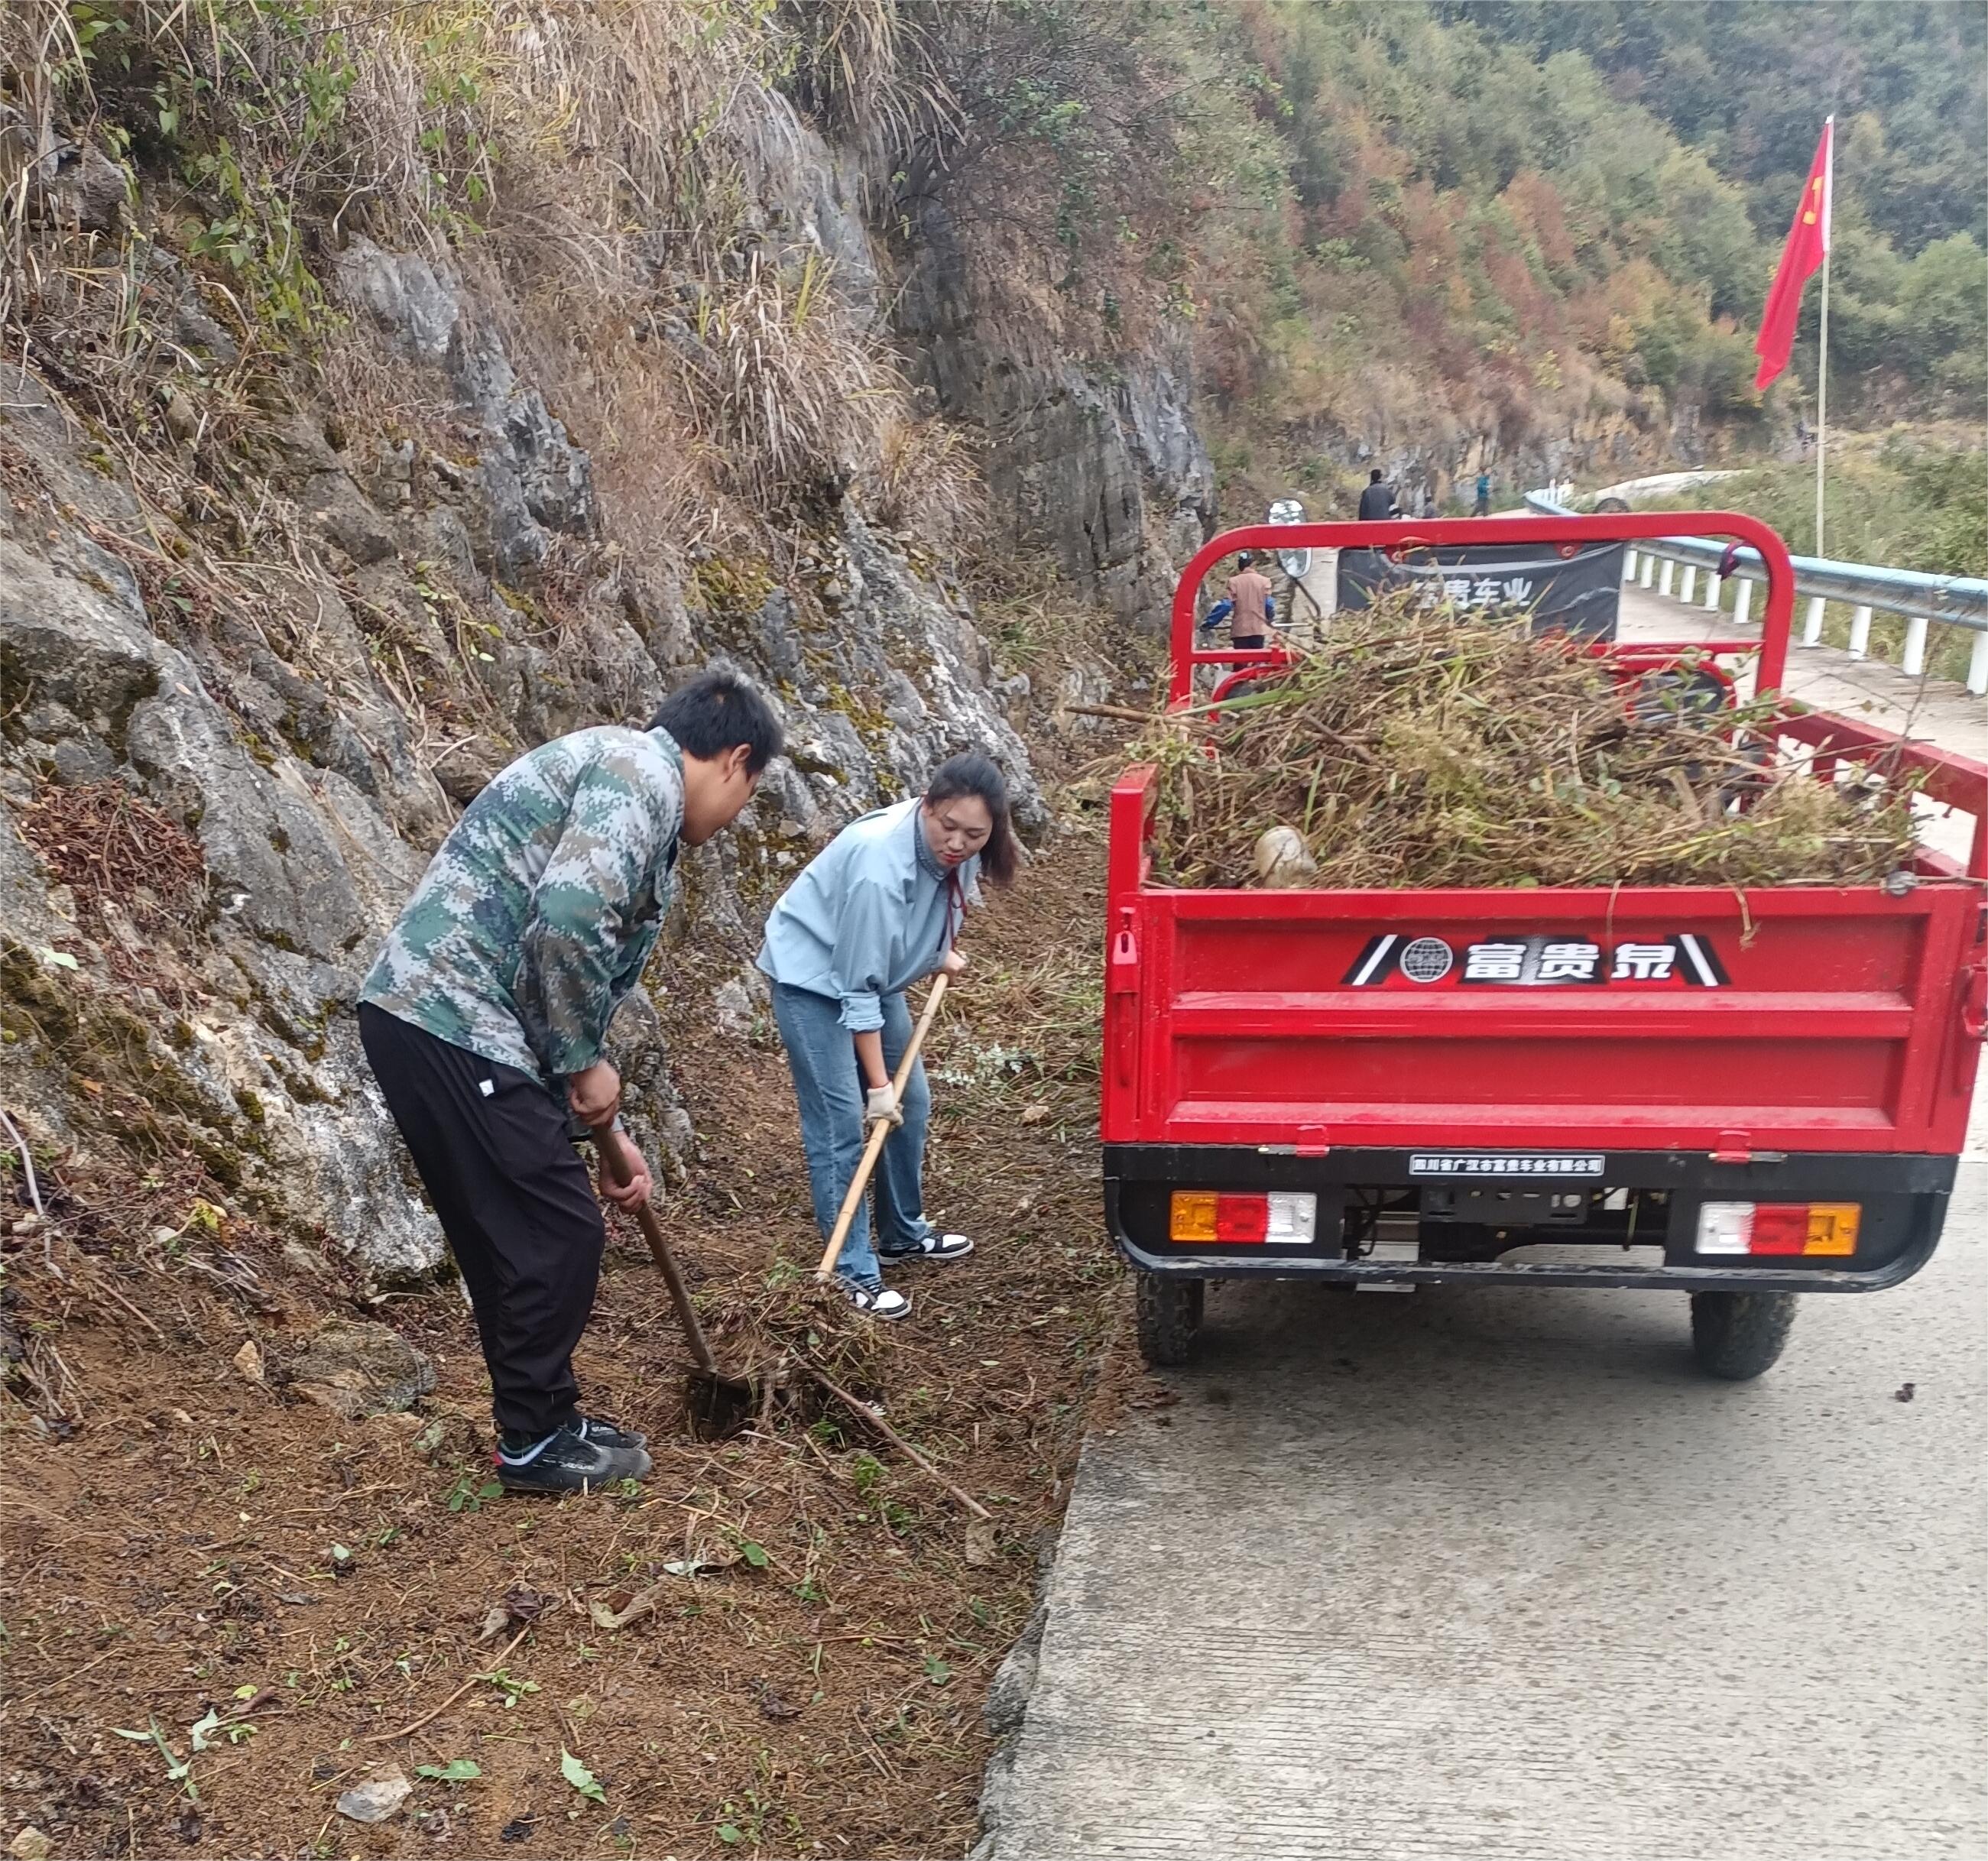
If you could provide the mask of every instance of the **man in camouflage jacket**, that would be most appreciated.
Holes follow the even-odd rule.
[[[382,948],[360,991],[360,1025],[367,1058],[434,1206],[468,1287],[492,1383],[499,1478],[522,1490],[587,1490],[649,1471],[641,1438],[580,1413],[570,1355],[590,1315],[605,1238],[602,1213],[569,1136],[568,1111],[596,1130],[617,1123],[620,1079],[602,1049],[614,1012],[641,978],[669,903],[678,844],[700,845],[737,816],[780,743],[779,726],[764,696],[732,674],[708,671],[670,696],[647,731],[601,726],[556,739],[512,762],[478,795],[447,837]],[[640,1207],[651,1187],[647,1166],[623,1139],[634,1174],[624,1187],[604,1176],[600,1193],[622,1207]]]

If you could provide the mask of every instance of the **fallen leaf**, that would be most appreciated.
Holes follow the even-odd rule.
[[[984,1566],[993,1563],[996,1553],[996,1527],[993,1521],[975,1519],[969,1520],[965,1530],[965,1560],[970,1566]]]
[[[521,1627],[536,1622],[557,1604],[557,1598],[522,1584],[508,1589],[499,1602],[492,1604],[483,1619],[478,1634],[480,1643],[495,1639],[513,1624]]]
[[[778,1721],[790,1720],[800,1716],[803,1708],[772,1688],[765,1688],[759,1693],[759,1708],[762,1716],[769,1720]]]
[[[466,1758],[457,1758],[442,1766],[424,1765],[416,1766],[416,1775],[426,1779],[449,1782],[458,1782],[478,1779],[482,1775],[480,1767],[475,1761]]]
[[[265,1382],[265,1370],[262,1355],[253,1339],[245,1342],[232,1360],[233,1368],[244,1380],[253,1384],[260,1385]]]
[[[661,1586],[658,1585],[630,1596],[624,1592],[593,1600],[589,1606],[590,1617],[596,1625],[607,1630],[621,1630],[655,1609]]]
[[[1019,1122],[1023,1126],[1033,1126],[1046,1121],[1050,1115],[1050,1109],[1046,1104],[1038,1103],[1028,1106],[1020,1114]]]
[[[414,1787],[409,1779],[397,1768],[380,1772],[340,1794],[335,1805],[339,1814],[356,1822],[370,1824],[386,1822],[397,1814]]]
[[[593,1772],[576,1756],[562,1747],[560,1771],[562,1777],[580,1796],[604,1805],[607,1802],[604,1790]]]

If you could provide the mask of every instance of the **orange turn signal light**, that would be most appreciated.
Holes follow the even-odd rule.
[[[1216,1241],[1219,1196],[1214,1191],[1175,1191],[1171,1196],[1169,1236],[1174,1241],[1212,1243]]]
[[[1860,1227],[1860,1205],[1856,1204],[1815,1203],[1809,1204],[1803,1252],[1805,1256],[1849,1256],[1854,1255]]]

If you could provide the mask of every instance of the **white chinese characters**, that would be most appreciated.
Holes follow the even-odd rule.
[[[1586,941],[1547,942],[1541,950],[1537,977],[1540,982],[1561,981],[1594,981],[1601,956],[1598,944]]]
[[[1611,981],[1665,981],[1670,978],[1677,954],[1675,947],[1669,944],[1625,943],[1616,947]]]
[[[1523,941],[1476,943],[1467,949],[1463,978],[1464,981],[1520,981],[1528,946]]]

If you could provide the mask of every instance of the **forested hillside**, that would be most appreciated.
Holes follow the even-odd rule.
[[[1920,390],[1953,389],[1978,412],[1988,367],[1982,248],[1988,228],[1988,8],[1951,4],[1875,5],[1838,0],[1792,7],[1769,0],[1551,5],[1533,0],[1496,0],[1466,7],[1450,0],[1442,10],[1543,57],[1570,50],[1590,57],[1615,95],[1645,106],[1742,189],[1755,233],[1771,245],[1782,238],[1815,146],[1818,117],[1834,111],[1841,128],[1834,181],[1838,241],[1832,302],[1832,358],[1857,387],[1874,370]]]
[[[1869,6],[1419,5],[1401,0],[1238,0],[1223,12],[1230,81],[1246,86],[1278,171],[1256,199],[1238,189],[1210,215],[1203,352],[1226,470],[1259,493],[1280,475],[1325,481],[1367,448],[1415,485],[1492,463],[1510,476],[1648,457],[1706,458],[1773,447],[1812,396],[1814,336],[1805,329],[1792,373],[1763,400],[1753,392],[1751,341],[1767,284],[1825,113],[1841,119],[1832,342],[1838,414],[1872,419],[1941,413],[1979,420],[1988,403],[1988,262],[1979,241],[1988,197],[1983,16],[1977,8]]]

